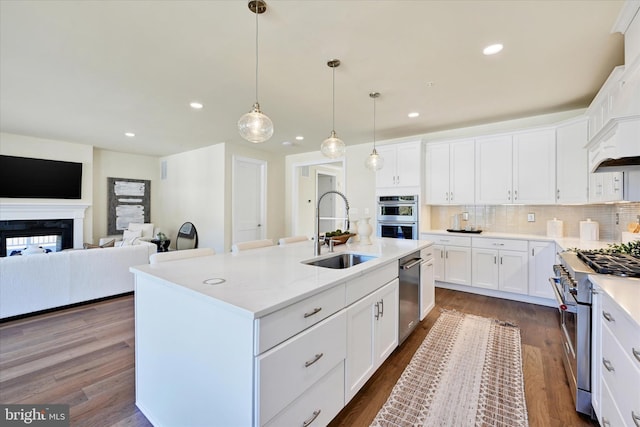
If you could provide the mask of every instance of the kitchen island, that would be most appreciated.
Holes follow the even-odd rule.
[[[376,239],[372,245],[344,245],[336,247],[336,252],[354,252],[370,255],[375,258],[346,269],[333,269],[303,264],[313,258],[313,241],[136,267],[131,269],[135,276],[136,336],[136,404],[155,426],[198,425],[248,426],[301,424],[305,422],[324,425],[335,416],[395,348],[398,342],[398,259],[430,247],[431,242],[422,240]]]

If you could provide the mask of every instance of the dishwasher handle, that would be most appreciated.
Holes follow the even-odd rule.
[[[409,261],[408,261],[399,267],[403,270],[408,270],[418,265],[423,261],[422,258],[415,258]]]

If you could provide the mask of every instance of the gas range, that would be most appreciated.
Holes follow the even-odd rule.
[[[588,251],[578,251],[576,255],[583,261],[596,273],[601,274],[608,274],[625,277],[640,277],[640,259],[632,255],[621,253],[604,253]]]

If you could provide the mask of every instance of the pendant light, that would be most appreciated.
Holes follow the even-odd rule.
[[[249,9],[256,15],[256,75],[255,82],[256,100],[252,107],[251,111],[245,114],[239,119],[237,124],[240,135],[248,141],[255,143],[261,143],[267,141],[273,134],[274,130],[272,120],[260,110],[260,106],[258,102],[258,15],[264,13],[267,8],[265,0],[251,0],[248,4]]]
[[[377,92],[373,92],[368,95],[373,99],[373,151],[365,161],[365,167],[370,170],[374,172],[381,169],[384,164],[384,160],[377,152],[375,146],[376,136],[375,138],[376,122],[376,100],[381,94]]]
[[[344,156],[345,150],[345,145],[343,141],[337,137],[335,130],[335,68],[340,65],[340,60],[336,59],[331,60],[326,64],[333,69],[333,107],[332,130],[330,136],[321,143],[321,151],[324,156],[334,159]]]

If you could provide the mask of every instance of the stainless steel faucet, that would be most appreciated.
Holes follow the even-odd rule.
[[[316,240],[314,244],[314,256],[320,255],[321,251],[322,242],[320,240],[320,217],[319,210],[321,201],[326,195],[331,194],[335,194],[339,196],[343,199],[345,203],[346,215],[346,225],[347,231],[350,227],[349,214],[349,203],[346,197],[343,193],[335,190],[330,190],[321,195],[318,199],[316,210],[316,214],[315,231],[314,235]]]

